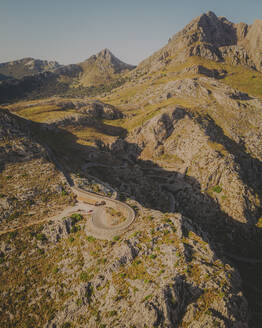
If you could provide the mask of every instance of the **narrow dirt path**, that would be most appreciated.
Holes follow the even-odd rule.
[[[73,206],[66,207],[63,211],[56,215],[51,217],[47,217],[41,220],[32,222],[18,227],[2,231],[0,231],[0,235],[1,235],[19,230],[36,225],[52,221],[58,220],[62,218],[70,215],[74,213],[75,212],[83,211],[84,212],[88,212],[89,210],[93,210],[93,209],[90,205],[86,204],[80,202]]]

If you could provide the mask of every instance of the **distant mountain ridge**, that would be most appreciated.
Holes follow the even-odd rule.
[[[223,62],[233,65],[241,65],[262,72],[262,20],[257,20],[251,25],[240,23],[236,24],[231,22],[224,17],[219,17],[210,11],[194,19],[183,29],[174,35],[165,46],[143,61],[136,67],[123,62],[113,55],[109,49],[104,49],[97,54],[90,57],[86,60],[77,64],[67,65],[61,65],[56,62],[43,61],[27,58],[12,62],[0,64],[0,101],[9,101],[14,98],[19,99],[28,97],[60,95],[66,93],[75,96],[94,95],[119,86],[124,83],[126,78],[136,77],[137,73],[142,74],[159,71],[170,65],[184,64],[189,57],[197,57],[206,59],[216,62]],[[9,82],[10,78],[17,80]],[[201,67],[196,69],[202,71]],[[132,71],[131,75],[126,75]]]
[[[109,49],[104,49],[97,54],[78,64],[62,65],[56,62],[51,62],[39,60],[31,58],[26,58],[19,60],[6,63],[0,64],[0,101],[4,102],[14,99],[19,99],[27,97],[36,97],[38,93],[42,97],[58,94],[66,94],[68,91],[70,94],[83,95],[83,92],[90,94],[90,92],[94,93],[96,88],[102,91],[106,89],[111,89],[119,85],[124,82],[123,76],[136,67],[125,63],[111,53]]]
[[[15,79],[20,79],[29,76],[49,71],[53,72],[57,74],[67,75],[70,77],[79,77],[79,84],[84,85],[95,85],[100,83],[104,83],[116,78],[120,74],[125,73],[135,68],[137,66],[126,64],[111,53],[109,49],[103,49],[102,51],[77,64],[62,65],[55,61],[50,61],[31,58],[25,58],[18,60],[2,63],[0,63],[0,80]]]
[[[29,57],[28,58],[24,58],[19,60],[12,61],[0,64],[0,80],[10,79],[13,78],[18,79],[22,78],[26,76],[37,74],[46,71],[51,71],[56,69],[62,66],[58,62],[54,61],[51,61],[36,59]]]

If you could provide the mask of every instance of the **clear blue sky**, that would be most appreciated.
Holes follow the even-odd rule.
[[[132,64],[136,64],[147,57],[166,43],[170,37],[184,27],[190,20],[204,12],[213,11],[219,16],[225,16],[232,21],[237,22],[243,21],[250,24],[256,19],[262,19],[262,0],[145,0],[0,0],[0,62],[29,57],[52,60],[56,60],[63,64],[76,63],[83,60],[105,48],[109,48],[115,55],[124,61]]]

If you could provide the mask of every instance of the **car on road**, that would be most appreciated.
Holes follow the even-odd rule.
[[[105,205],[107,203],[104,201],[100,201],[102,202],[97,202],[96,201],[95,206],[97,206]]]

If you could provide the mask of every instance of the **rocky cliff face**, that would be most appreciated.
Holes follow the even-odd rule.
[[[262,71],[262,64],[261,60],[262,54],[262,39],[261,35],[262,31],[262,20],[255,20],[255,22],[249,27],[248,32],[245,39],[243,39],[243,43],[244,45],[250,53],[258,70]]]
[[[244,65],[261,71],[261,42],[260,37],[262,29],[260,20],[255,21],[253,25],[249,26],[244,23],[235,24],[229,21],[224,17],[217,17],[213,12],[209,12],[198,17],[188,24],[184,29],[173,36],[169,41],[167,45],[147,59],[138,66],[138,71],[143,71],[147,70],[154,71],[171,61],[176,62],[182,62],[188,57],[193,56],[197,56],[216,61],[228,61],[236,65],[239,64]]]

